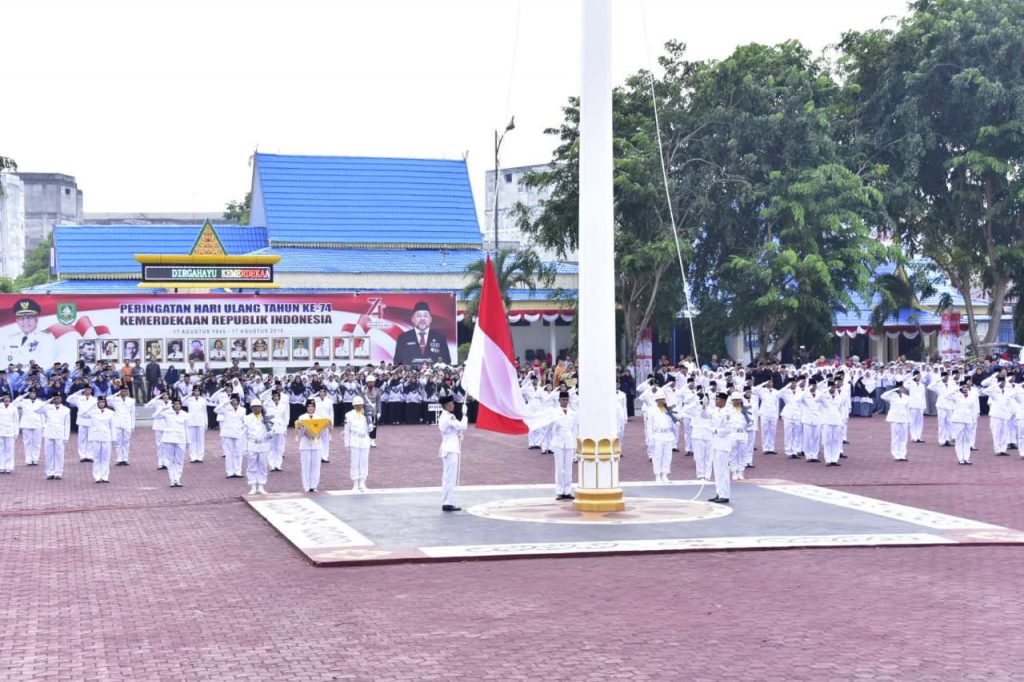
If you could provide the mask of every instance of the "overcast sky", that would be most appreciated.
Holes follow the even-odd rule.
[[[579,92],[579,0],[6,0],[0,10],[4,36],[0,72],[0,155],[13,157],[23,171],[67,173],[76,177],[88,212],[169,211],[219,215],[227,201],[242,197],[251,184],[249,158],[255,148],[269,153],[457,158],[467,154],[478,210],[482,210],[484,172],[493,166],[493,131],[515,114],[517,128],[506,137],[501,152],[503,167],[550,161],[553,141],[541,132],[559,123],[566,98]],[[885,18],[905,14],[904,0],[616,0],[612,45],[615,83],[655,60],[669,38],[686,42],[691,58],[722,58],[745,42],[776,43],[794,37],[816,51],[837,41],[843,30],[879,27]]]

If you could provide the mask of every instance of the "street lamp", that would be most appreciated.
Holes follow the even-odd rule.
[[[494,189],[494,249],[496,254],[499,247],[499,197],[498,192],[500,169],[499,157],[500,147],[504,138],[507,133],[515,128],[514,119],[513,115],[501,136],[495,129],[495,166]]]

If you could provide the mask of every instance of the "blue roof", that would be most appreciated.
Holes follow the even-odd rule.
[[[202,224],[191,225],[95,225],[55,226],[53,232],[57,272],[63,275],[84,274],[132,273],[141,272],[139,263],[132,258],[136,254],[163,254],[184,255],[190,252],[202,228]],[[213,225],[228,255],[240,255],[261,249],[268,245],[266,228],[232,225]]]
[[[41,294],[51,293],[56,294],[124,294],[128,293],[141,294],[157,294],[166,293],[166,289],[159,288],[155,289],[142,289],[138,287],[139,280],[59,280],[42,284],[22,290],[22,293]]]
[[[462,273],[472,264],[484,258],[486,253],[480,250],[402,249],[368,249],[285,247],[273,247],[258,251],[258,255],[279,255],[281,259],[274,269],[278,272],[325,273],[366,273],[443,274]],[[558,274],[578,274],[578,264],[558,262],[554,264]]]
[[[465,161],[353,157],[293,156],[256,153],[253,186],[253,224],[266,225],[272,243],[460,245],[480,246],[482,239]]]

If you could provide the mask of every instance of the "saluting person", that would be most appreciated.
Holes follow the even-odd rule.
[[[440,397],[442,409],[438,422],[438,427],[442,437],[439,453],[443,465],[442,478],[442,511],[449,512],[462,510],[455,503],[455,489],[458,482],[462,440],[462,434],[468,427],[468,419],[465,415],[460,421],[454,417],[454,398],[448,393]]]

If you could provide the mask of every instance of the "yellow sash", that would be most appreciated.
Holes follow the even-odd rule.
[[[323,429],[329,426],[331,420],[324,418],[315,418],[313,419],[297,419],[295,423],[296,430],[303,426],[310,435],[310,436],[314,438],[319,436]]]

